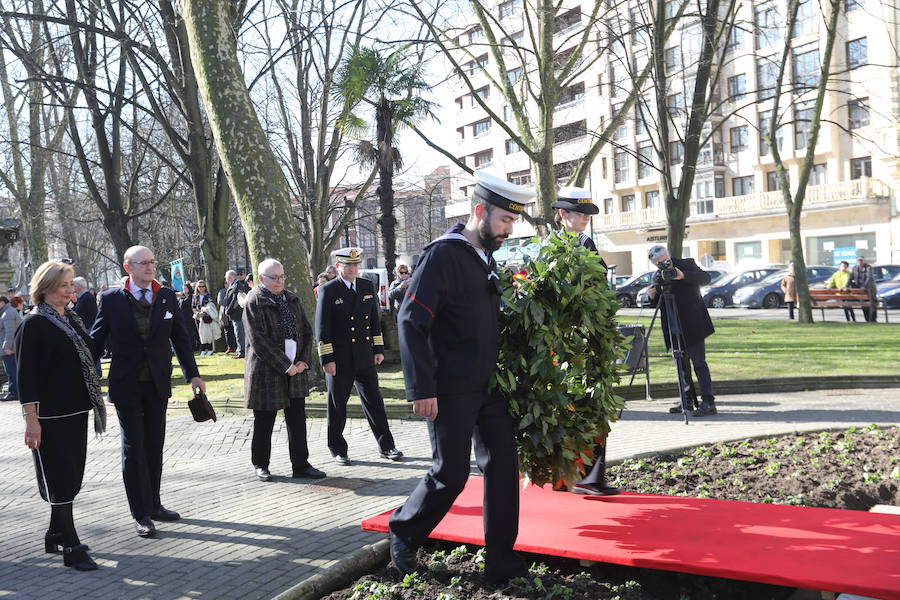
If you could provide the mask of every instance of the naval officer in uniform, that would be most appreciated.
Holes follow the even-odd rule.
[[[471,446],[474,439],[477,465],[484,474],[484,522],[487,553],[484,574],[489,583],[501,584],[514,577],[528,575],[522,560],[512,549],[518,533],[519,504],[517,455],[508,401],[500,395],[489,391],[489,383],[496,368],[498,356],[498,319],[501,291],[492,254],[510,234],[526,203],[534,197],[533,191],[481,172],[476,172],[475,206],[466,224],[458,224],[428,245],[414,273],[397,317],[407,399],[414,403],[414,412],[427,418],[433,454],[433,465],[405,502],[390,518],[391,554],[395,565],[404,575],[416,569],[415,551],[449,510],[469,479]]]
[[[401,460],[404,454],[396,449],[387,419],[376,368],[384,359],[384,344],[380,321],[378,298],[373,283],[365,278],[357,278],[361,256],[357,248],[346,248],[336,252],[338,276],[318,287],[315,325],[320,359],[325,372],[328,393],[327,422],[328,447],[338,464],[349,466],[348,445],[343,435],[346,419],[346,407],[354,384],[359,394],[367,420],[379,446],[381,457],[396,461]]]
[[[599,253],[593,240],[585,231],[590,222],[590,217],[599,213],[599,209],[592,201],[590,190],[582,188],[568,186],[560,189],[557,195],[558,200],[551,204],[552,208],[557,209],[557,220],[561,226],[559,232],[564,231],[578,236],[578,244],[595,253]],[[612,495],[620,493],[618,489],[607,484],[605,476],[605,469],[606,439],[598,440],[594,448],[594,462],[591,470],[586,477],[572,486],[572,492],[577,494],[600,495]],[[608,267],[601,256],[600,261],[603,267]]]

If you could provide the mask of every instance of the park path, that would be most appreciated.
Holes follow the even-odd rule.
[[[118,426],[113,412],[107,434],[100,440],[90,439],[84,486],[75,503],[76,525],[101,569],[84,574],[63,567],[61,556],[43,554],[42,540],[50,510],[37,494],[31,458],[23,443],[23,424],[18,403],[0,403],[0,598],[43,599],[269,599],[359,548],[384,536],[359,529],[363,518],[399,505],[431,463],[426,424],[417,420],[391,420],[398,448],[405,452],[408,460],[397,464],[381,459],[365,420],[350,420],[346,431],[354,466],[344,467],[331,463],[325,443],[324,419],[309,419],[308,428],[312,464],[327,471],[329,478],[313,483],[289,479],[286,433],[279,419],[273,441],[272,484],[255,481],[249,460],[252,419],[242,415],[199,424],[182,415],[169,417],[162,492],[164,505],[183,514],[178,523],[160,523],[158,539],[144,540],[135,536],[121,480]],[[719,399],[720,415],[684,425],[680,416],[664,412],[670,401],[633,401],[612,430],[608,457],[611,461],[676,448],[754,436],[870,424],[900,425],[900,389],[869,389],[724,396]]]

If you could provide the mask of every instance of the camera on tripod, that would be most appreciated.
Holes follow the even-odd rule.
[[[677,277],[678,273],[677,269],[674,267],[672,259],[669,258],[656,264],[659,270],[654,276],[654,283],[662,287],[667,285]]]

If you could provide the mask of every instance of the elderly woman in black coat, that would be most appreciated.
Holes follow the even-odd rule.
[[[94,431],[101,434],[105,428],[105,411],[94,359],[90,350],[90,338],[80,317],[67,307],[74,293],[72,266],[61,262],[49,261],[39,267],[30,284],[35,307],[24,319],[16,334],[19,394],[25,421],[25,444],[32,450],[40,496],[51,505],[50,524],[44,538],[46,553],[57,552],[62,545],[64,564],[80,570],[93,570],[98,567],[88,554],[86,545],[81,544],[73,521],[72,504],[82,484],[86,458],[88,412],[94,408]]]
[[[269,466],[271,451],[271,437],[277,410],[283,410],[288,433],[289,452],[292,465],[292,478],[324,478],[326,474],[309,464],[306,430],[305,399],[308,393],[308,375],[312,338],[311,326],[305,315],[298,297],[285,289],[284,267],[275,259],[266,259],[259,264],[257,272],[259,277],[258,285],[248,293],[243,315],[246,340],[245,359],[245,406],[254,412],[254,425],[251,449],[251,457],[257,478],[262,481],[271,481]]]

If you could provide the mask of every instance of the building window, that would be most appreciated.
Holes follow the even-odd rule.
[[[519,31],[508,36],[507,41],[508,44],[514,46],[522,46],[524,41],[524,31]]]
[[[531,172],[529,170],[525,170],[507,174],[507,180],[512,183],[523,186],[531,184],[532,180],[531,176]]]
[[[625,195],[621,197],[622,212],[633,212],[635,209],[635,195]]]
[[[735,51],[740,49],[743,47],[744,31],[740,24],[734,23],[729,31],[727,43],[727,51]]]
[[[677,0],[666,0],[665,5],[665,16],[667,19],[674,18],[678,13],[681,3]]]
[[[479,137],[488,134],[491,128],[491,119],[486,119],[481,121],[480,121],[473,124],[473,137]]]
[[[489,97],[489,88],[490,87],[486,86],[475,91],[471,98],[471,106],[478,106],[478,101],[476,100],[476,96],[480,97],[481,99],[486,101]]]
[[[808,183],[811,185],[823,185],[827,183],[827,173],[826,164],[816,164],[811,168]]]
[[[866,157],[856,158],[851,160],[851,179],[859,179],[863,177],[872,177],[871,155]]]
[[[740,74],[727,78],[727,85],[729,100],[735,101],[743,98],[746,92],[746,74]]]
[[[511,139],[507,139],[505,143],[505,150],[506,156],[520,151],[521,149],[516,140]]]
[[[679,69],[681,64],[681,58],[680,47],[676,46],[676,47],[666,49],[664,54],[665,62],[665,72],[667,75],[673,73]]]
[[[755,30],[756,48],[761,49],[770,47],[774,45],[779,41],[780,35],[780,29],[778,21],[778,16],[774,4],[768,4],[756,9],[755,16]]]
[[[659,208],[660,204],[659,196],[659,192],[660,191],[656,190],[645,192],[645,201],[647,209],[652,209]]]
[[[852,100],[848,103],[849,115],[849,127],[851,130],[870,125],[869,110],[869,100],[867,97]]]
[[[865,0],[846,0],[846,12],[849,12],[861,8],[865,5]]]
[[[637,149],[638,175],[639,179],[650,177],[653,173],[653,150],[651,142],[647,141],[638,144]]]
[[[813,0],[803,0],[799,3],[794,30],[794,36],[800,36],[815,33],[817,29],[817,14],[818,4],[814,5]]]
[[[818,86],[820,77],[820,68],[818,42],[804,45],[793,50],[793,79],[795,86],[803,88],[815,88]]]
[[[780,182],[776,171],[771,171],[766,173],[766,191],[771,192],[776,191],[780,191]]]
[[[470,43],[475,43],[480,41],[485,38],[485,34],[481,26],[477,26],[471,30],[470,29],[469,35],[469,39]]]
[[[623,140],[627,135],[627,129],[626,120],[623,120],[613,133],[613,140]],[[624,103],[613,104],[611,108],[611,118],[615,119],[620,116]]]
[[[846,43],[847,59],[847,66],[851,69],[859,67],[867,64],[867,38],[863,37]]]
[[[555,177],[557,181],[571,177],[574,173],[578,165],[579,161],[577,160],[573,160],[555,164],[554,167]]]
[[[669,144],[670,163],[674,165],[682,162],[683,160],[684,149],[683,142],[679,141],[671,142]]]
[[[626,151],[616,150],[614,153],[614,182],[618,183],[626,181],[630,179],[629,164],[629,156]]]
[[[670,117],[674,119],[674,118],[683,114],[684,112],[684,97],[682,93],[675,93],[667,96],[667,107]]]
[[[462,110],[463,108],[464,96],[460,96],[455,100],[458,106],[458,110]]]
[[[754,177],[751,175],[749,176],[736,177],[732,179],[732,196],[740,196],[752,194],[754,191]]]
[[[759,58],[757,61],[757,98],[761,101],[775,96],[775,92],[778,70],[777,64],[769,58]]]
[[[801,149],[806,148],[810,132],[814,106],[812,102],[808,102],[794,106],[794,139],[795,149]]]
[[[615,60],[614,60],[609,63],[609,82],[610,90],[609,95],[613,98],[617,97],[623,89],[623,83],[627,75],[625,72],[625,68]]]
[[[523,67],[518,67],[507,71],[507,77],[510,84],[514,84],[518,82],[522,78],[523,72]]]
[[[765,111],[760,111],[758,119],[760,156],[766,156],[769,152],[769,147],[766,141],[765,136],[768,132],[769,133],[770,121],[772,117],[772,110],[767,110]],[[779,151],[782,147],[782,127],[776,123],[776,129],[775,136]]]
[[[614,210],[614,198],[605,198],[604,201],[604,214],[613,214]]]
[[[459,141],[464,140],[465,136],[465,127],[461,127],[456,129],[458,136],[457,136]]]
[[[748,126],[743,125],[736,127],[730,128],[729,132],[730,144],[732,153],[742,151],[747,149],[749,142]]]
[[[586,120],[579,121],[563,125],[554,129],[554,144],[565,142],[587,134]]]
[[[493,150],[489,149],[475,154],[474,157],[474,164],[475,168],[478,168],[486,166],[492,163],[493,157]]]
[[[635,135],[643,135],[647,133],[647,129],[645,120],[641,109],[639,105],[635,111]]]
[[[583,81],[564,88],[559,94],[556,107],[557,109],[570,104],[584,100],[585,86]]]
[[[502,19],[516,15],[522,11],[523,4],[522,0],[508,0],[499,4],[499,18]]]
[[[556,17],[554,24],[554,33],[558,33],[581,24],[581,13],[580,6],[572,9]]]

